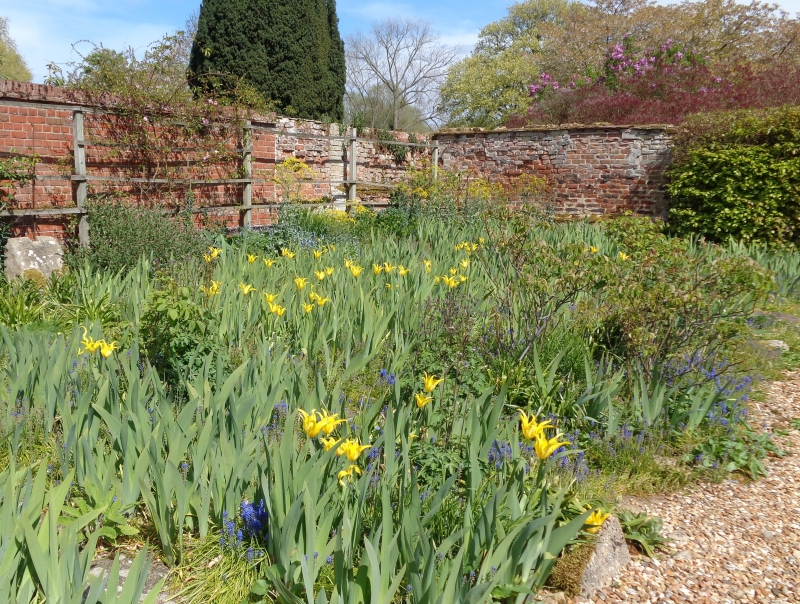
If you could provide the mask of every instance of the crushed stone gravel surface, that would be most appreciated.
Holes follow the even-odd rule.
[[[664,518],[664,535],[671,539],[670,552],[655,559],[637,556],[608,587],[598,592],[590,599],[572,599],[573,604],[607,603],[668,604],[687,602],[698,604],[760,602],[776,604],[800,603],[800,432],[792,426],[791,419],[800,418],[800,371],[786,373],[785,380],[769,384],[766,402],[750,402],[750,424],[772,433],[775,441],[788,454],[784,457],[764,460],[768,475],[754,482],[725,481],[720,484],[699,484],[683,492],[636,500],[642,511]]]

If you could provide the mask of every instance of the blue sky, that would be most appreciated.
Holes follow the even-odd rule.
[[[89,40],[118,50],[129,45],[139,49],[169,33],[181,28],[190,14],[200,6],[200,0],[0,0],[0,15],[8,17],[10,33],[34,74],[34,81],[41,82],[47,73],[46,66],[51,61],[63,63],[74,57],[71,44],[83,40]],[[515,0],[409,0],[399,1],[337,0],[342,35],[368,27],[372,21],[392,16],[406,16],[430,20],[446,42],[461,46],[466,53],[475,42],[478,33],[483,26],[504,16],[507,8]],[[784,0],[779,4],[792,13],[800,11],[800,0]]]
[[[47,74],[46,65],[52,61],[63,63],[73,58],[71,44],[83,40],[89,40],[117,50],[129,45],[139,49],[166,34],[181,28],[190,14],[200,6],[199,0],[0,0],[0,15],[8,17],[10,33],[34,75],[34,81],[41,82]],[[462,46],[468,52],[483,25],[503,17],[513,0],[485,0],[477,2],[453,0],[409,0],[394,2],[384,1],[338,0],[337,5],[342,35],[368,27],[372,21],[391,16],[408,16],[430,20],[446,42]]]

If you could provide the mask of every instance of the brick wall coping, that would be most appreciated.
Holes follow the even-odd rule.
[[[606,123],[582,124],[569,124],[528,126],[519,128],[506,128],[502,127],[494,129],[472,128],[462,128],[442,129],[432,134],[434,139],[446,136],[506,134],[513,133],[536,132],[577,131],[606,130],[627,130],[662,131],[668,133],[676,132],[677,128],[673,125],[663,124],[625,125]]]

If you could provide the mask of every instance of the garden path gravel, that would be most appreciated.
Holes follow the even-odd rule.
[[[664,534],[673,540],[669,545],[670,552],[655,559],[637,555],[609,587],[598,592],[590,599],[572,599],[575,604],[627,602],[643,604],[768,602],[775,604],[800,603],[800,443],[800,432],[792,427],[791,420],[800,417],[800,371],[786,373],[784,381],[770,383],[765,403],[751,402],[750,425],[773,433],[774,440],[788,454],[784,457],[764,460],[768,475],[755,482],[741,482],[730,479],[718,484],[698,484],[683,492],[635,500],[635,507],[664,519]]]

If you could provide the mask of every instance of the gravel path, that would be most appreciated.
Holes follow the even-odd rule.
[[[768,475],[755,482],[742,484],[734,480],[727,480],[721,484],[700,484],[685,492],[638,501],[640,508],[664,519],[664,534],[672,539],[671,552],[654,560],[638,555],[610,587],[599,592],[590,600],[574,599],[575,604],[628,602],[646,604],[767,602],[777,604],[800,603],[800,445],[800,432],[792,428],[790,421],[800,417],[800,371],[786,374],[786,381],[771,383],[766,403],[753,403],[750,410],[752,426],[763,426],[767,431],[788,430],[788,436],[775,435],[775,440],[788,456],[766,460]]]

